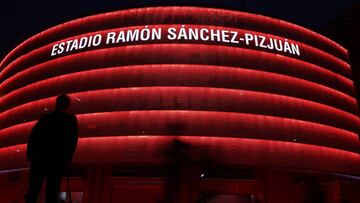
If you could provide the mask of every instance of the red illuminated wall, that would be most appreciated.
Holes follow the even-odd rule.
[[[105,162],[131,164],[161,163],[163,159],[157,155],[174,136],[203,150],[218,164],[264,166],[326,171],[360,175],[359,139],[358,135],[360,123],[351,72],[346,50],[334,42],[314,32],[290,23],[263,16],[226,10],[191,7],[156,7],[119,11],[87,17],[62,24],[38,34],[24,42],[7,55],[0,65],[0,166],[2,170],[26,166],[25,155],[27,137],[36,120],[44,113],[51,111],[56,95],[63,92],[70,94],[73,99],[72,111],[79,119],[80,139],[75,158],[76,163]],[[240,43],[232,44],[221,41],[177,40],[162,39],[103,45],[51,56],[53,46],[64,41],[99,34],[105,38],[107,33],[130,29],[161,28],[164,33],[171,27],[181,29],[183,24],[187,28],[219,29],[273,38],[297,44],[300,50],[300,55],[286,53]],[[177,125],[175,133],[173,127]]]

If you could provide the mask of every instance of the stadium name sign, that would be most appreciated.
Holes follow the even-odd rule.
[[[165,29],[161,27],[151,28],[148,25],[143,28],[123,30],[117,31],[119,32],[110,31],[103,34],[97,34],[86,36],[64,41],[53,45],[51,53],[51,56],[54,56],[79,50],[104,46],[111,46],[137,42],[158,41],[166,43],[178,41],[185,43],[188,41],[211,43],[234,44],[240,44],[244,46],[248,46],[253,48],[264,49],[296,55],[300,56],[300,49],[298,44],[290,42],[286,39],[282,39],[244,32],[204,27],[196,27],[183,25],[176,27],[169,27]]]

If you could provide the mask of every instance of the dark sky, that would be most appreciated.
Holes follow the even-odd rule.
[[[29,37],[43,30],[56,25],[73,19],[103,12],[116,10],[131,7],[137,7],[149,5],[173,5],[179,4],[205,6],[229,8],[240,10],[245,10],[279,18],[307,27],[316,31],[317,30],[331,21],[354,4],[357,0],[300,0],[296,1],[286,0],[176,0],[158,0],[154,1],[146,0],[70,0],[6,0],[0,0],[0,17],[1,21],[0,36],[0,59],[2,59],[10,50]]]

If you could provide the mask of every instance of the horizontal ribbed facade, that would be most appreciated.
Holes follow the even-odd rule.
[[[162,163],[162,158],[156,155],[175,137],[205,151],[215,163],[227,165],[264,166],[334,172],[356,175],[360,175],[359,139],[358,135],[360,123],[351,72],[346,50],[334,42],[314,32],[287,22],[259,15],[227,10],[192,7],[152,7],[118,11],[88,17],[61,24],[32,37],[10,52],[0,64],[0,169],[18,168],[26,166],[25,155],[27,138],[34,124],[43,113],[52,111],[55,97],[61,93],[68,93],[74,100],[70,111],[76,114],[79,121],[79,144],[73,161],[79,163],[108,162],[129,164]],[[184,37],[169,39],[166,32],[170,29],[226,30],[230,33],[242,33],[295,44],[299,47],[299,54],[269,49],[264,46],[249,46],[244,42],[232,44],[222,40],[190,40]],[[91,46],[61,54],[54,54],[54,45],[71,40],[98,35],[105,40],[110,34],[145,28],[161,30],[162,38],[158,40],[126,41],[119,43],[104,43],[99,46]]]

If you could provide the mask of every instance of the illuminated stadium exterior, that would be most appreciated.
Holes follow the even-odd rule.
[[[82,202],[156,202],[164,192],[162,170],[166,165],[166,159],[161,154],[175,137],[197,149],[211,161],[212,167],[202,172],[202,179],[192,181],[201,183],[198,190],[187,189],[200,197],[202,193],[220,195],[203,198],[203,202],[225,202],[220,198],[234,198],[230,194],[250,195],[251,200],[244,198],[236,202],[304,202],[309,195],[314,177],[322,189],[324,199],[339,198],[331,195],[343,192],[339,188],[340,177],[360,177],[359,136],[360,120],[347,52],[344,48],[325,37],[302,27],[283,21],[255,14],[219,9],[192,7],[151,7],[124,10],[87,17],[62,24],[38,34],[19,45],[3,59],[0,65],[0,170],[0,189],[7,192],[0,195],[5,202],[13,202],[26,184],[27,164],[25,155],[27,138],[33,125],[42,114],[52,111],[55,97],[61,93],[68,93],[74,100],[70,111],[76,114],[79,121],[79,142],[73,162],[75,174],[71,179],[72,190],[82,195]],[[137,197],[129,181],[142,185],[144,194],[153,194],[146,197]],[[229,170],[233,173],[240,173],[239,177],[230,178],[226,175],[214,175]],[[17,174],[15,180],[11,180],[11,174]]]

